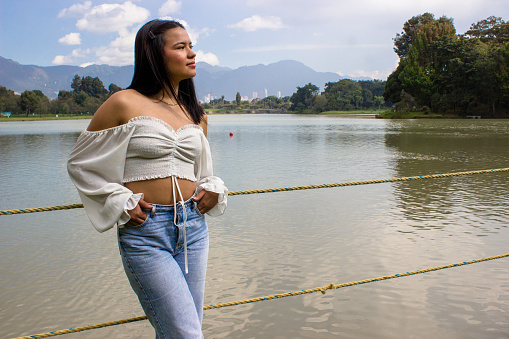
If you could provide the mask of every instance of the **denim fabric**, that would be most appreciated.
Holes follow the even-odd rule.
[[[178,226],[174,225],[174,206],[162,205],[154,205],[154,211],[146,210],[147,220],[139,226],[130,226],[126,225],[122,228],[118,228],[118,241],[124,267],[127,277],[156,333],[156,339],[169,338],[203,338],[201,327],[203,311],[203,302],[209,242],[207,225],[204,217],[198,210],[194,201],[188,200],[184,205],[187,213],[186,232],[187,232],[188,274],[184,274],[184,236],[182,227],[183,209],[179,204],[177,208]]]

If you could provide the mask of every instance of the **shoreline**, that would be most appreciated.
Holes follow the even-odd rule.
[[[463,117],[456,115],[426,114],[414,112],[407,115],[401,114],[395,114],[391,112],[380,110],[327,111],[323,112],[298,112],[290,111],[282,112],[278,110],[258,109],[260,110],[205,110],[206,113],[210,115],[249,115],[254,114],[258,115],[263,114],[301,115],[348,116],[359,116],[372,117],[378,119],[387,119],[391,120],[408,119],[465,119],[470,117]],[[22,116],[0,117],[0,122],[40,121],[65,120],[75,120],[92,119],[93,115],[67,115],[61,116],[49,115],[39,116]]]
[[[255,114],[292,114],[299,115],[358,115],[375,116],[379,114],[379,111],[368,111],[364,110],[354,111],[329,111],[317,113],[301,113],[289,111],[285,112],[282,112],[278,110],[271,110],[263,109],[261,110],[205,110],[206,113],[212,115],[216,115]],[[64,116],[46,115],[44,116],[20,116],[0,117],[0,122],[8,122],[31,121],[40,121],[63,120],[73,120],[92,119],[93,115],[74,115]]]

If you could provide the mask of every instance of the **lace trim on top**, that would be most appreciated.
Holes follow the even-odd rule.
[[[126,179],[122,181],[123,184],[131,182],[142,181],[148,180],[159,179],[169,178],[173,176],[177,177],[179,179],[183,179],[195,182],[198,180],[195,178],[189,177],[182,175],[178,175],[169,173],[165,173],[163,174],[151,175],[147,176],[143,176],[133,177]]]
[[[176,130],[169,124],[166,122],[158,118],[150,116],[138,116],[130,119],[127,124],[128,124],[135,121],[144,120],[149,120],[157,122],[162,124],[168,128],[171,131],[178,134],[181,131],[190,128],[196,128],[203,133],[203,130],[201,126],[194,124],[188,124],[184,125]]]
[[[121,129],[125,129],[127,127],[131,127],[132,122],[145,119],[154,121],[160,123],[164,125],[171,131],[178,134],[182,130],[189,128],[196,128],[203,133],[203,130],[201,126],[194,124],[188,124],[181,127],[176,130],[168,123],[158,118],[150,116],[137,116],[130,119],[127,123],[120,125],[101,130],[95,131],[89,131],[85,129],[81,134],[88,134],[92,135],[94,134],[98,135]]]

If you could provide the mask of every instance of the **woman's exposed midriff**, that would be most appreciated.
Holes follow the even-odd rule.
[[[172,177],[162,178],[147,180],[130,182],[123,184],[134,193],[144,193],[144,200],[149,203],[164,205],[173,205],[175,201],[173,196]],[[195,182],[184,179],[177,179],[178,185],[180,188],[183,197],[179,196],[178,189],[176,192],[176,201],[185,201],[191,198],[196,191],[197,183]]]

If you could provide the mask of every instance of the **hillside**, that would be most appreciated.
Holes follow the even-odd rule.
[[[223,96],[228,100],[234,100],[237,92],[252,99],[254,91],[261,98],[265,97],[265,92],[269,95],[277,95],[279,91],[282,96],[288,96],[293,94],[298,86],[302,87],[308,83],[313,83],[323,91],[326,82],[334,82],[344,78],[336,73],[328,72],[317,72],[303,64],[292,60],[286,60],[267,65],[244,66],[236,69],[214,66],[201,62],[197,63],[198,74],[195,81],[198,96],[201,101],[209,94],[217,98]],[[75,74],[82,76],[99,77],[106,88],[112,83],[124,88],[130,84],[134,66],[123,66],[91,65],[86,67],[72,66],[51,66],[45,67],[33,65],[22,65],[12,60],[0,57],[0,85],[20,93],[26,90],[38,89],[51,99],[56,98],[59,90],[70,90],[70,84]]]

